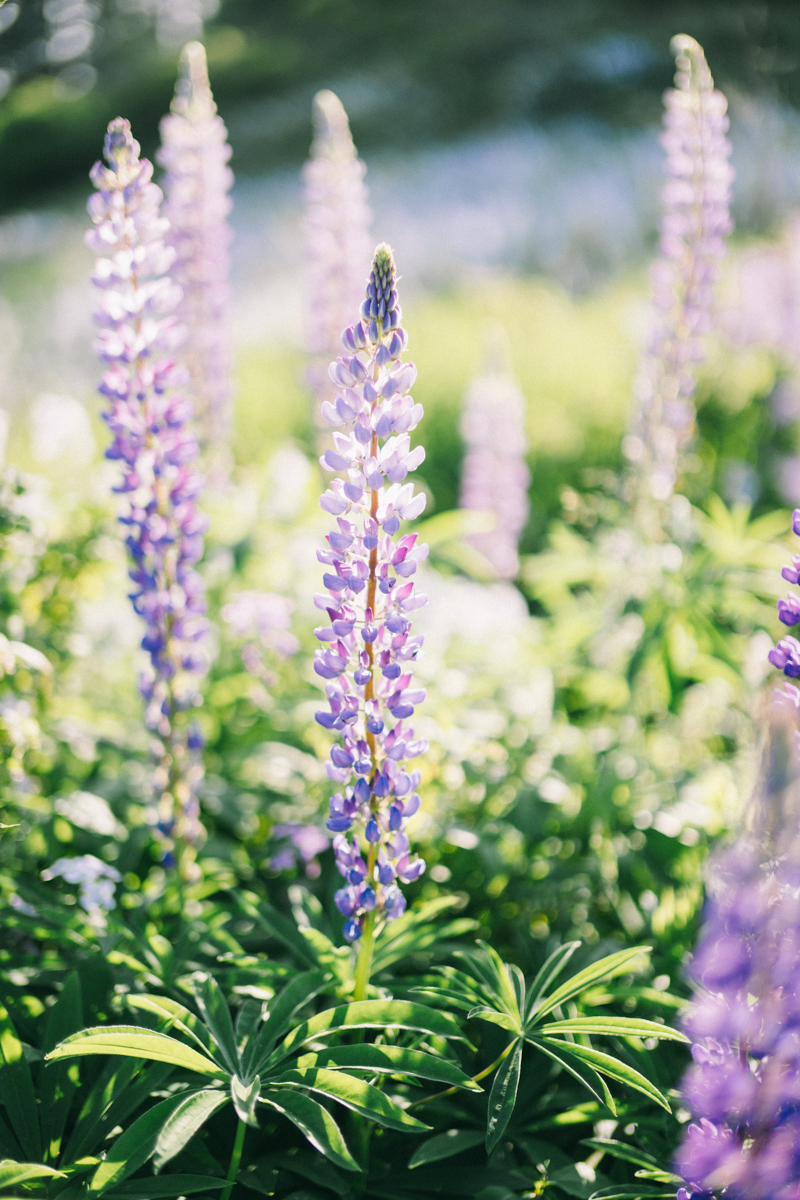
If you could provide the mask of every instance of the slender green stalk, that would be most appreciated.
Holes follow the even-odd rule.
[[[370,979],[375,937],[375,914],[374,910],[367,914],[359,947],[356,969],[354,996],[355,1001],[365,1000]]]
[[[238,1125],[229,1167],[226,1179],[226,1185],[221,1194],[220,1200],[229,1200],[236,1178],[241,1160],[246,1129],[246,1123],[240,1119]]]
[[[507,1056],[516,1042],[511,1042],[493,1063],[471,1078],[473,1082],[478,1082],[493,1072]],[[455,1093],[461,1089],[455,1087],[450,1088],[412,1103],[406,1106],[407,1109],[419,1106]]]

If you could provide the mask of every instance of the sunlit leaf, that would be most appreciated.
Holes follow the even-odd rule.
[[[77,1056],[112,1054],[168,1063],[208,1076],[224,1077],[226,1072],[208,1058],[173,1038],[161,1033],[142,1029],[136,1026],[110,1026],[91,1028],[69,1037],[46,1056],[48,1061]]]
[[[441,1037],[463,1040],[458,1024],[448,1014],[423,1006],[400,1000],[377,1000],[373,1001],[360,1001],[324,1011],[297,1026],[284,1040],[271,1057],[274,1062],[279,1062],[308,1041],[347,1028],[394,1027],[430,1033]]]
[[[483,1143],[486,1135],[480,1130],[464,1130],[452,1129],[433,1137],[420,1144],[409,1160],[408,1165],[410,1169],[454,1156],[466,1150]]]
[[[579,1017],[571,1019],[561,1020],[537,1027],[537,1031],[545,1035],[564,1034],[613,1035],[626,1037],[657,1038],[688,1043],[689,1039],[680,1031],[658,1023],[642,1019],[622,1017]]]
[[[303,1134],[311,1145],[336,1165],[348,1171],[356,1171],[360,1169],[350,1152],[336,1122],[324,1107],[312,1098],[292,1089],[286,1088],[279,1091],[269,1090],[261,1095],[260,1100],[288,1118]]]
[[[160,1172],[164,1165],[179,1153],[212,1114],[228,1102],[228,1096],[223,1089],[206,1089],[186,1095],[184,1103],[178,1106],[166,1119],[157,1138],[153,1155],[153,1168],[156,1173]]]
[[[575,1043],[564,1043],[554,1039],[543,1038],[542,1042],[553,1048],[557,1047],[560,1052],[572,1055],[584,1061],[599,1073],[633,1088],[645,1095],[667,1111],[671,1111],[668,1102],[654,1085],[636,1070],[607,1053]]]
[[[329,1051],[304,1055],[296,1061],[298,1069],[321,1067],[329,1069],[361,1069],[380,1074],[405,1074],[444,1083],[452,1086],[474,1091],[481,1091],[480,1086],[456,1066],[441,1058],[424,1052],[397,1046],[363,1044],[349,1047],[337,1047]]]
[[[487,1154],[492,1152],[505,1131],[515,1106],[520,1074],[524,1041],[520,1038],[500,1065],[495,1075],[488,1103],[488,1119],[486,1139]]]
[[[404,1132],[424,1132],[431,1127],[413,1117],[372,1084],[339,1071],[334,1071],[321,1068],[311,1068],[286,1071],[272,1081],[271,1088],[288,1086],[307,1088],[325,1095],[355,1112],[389,1128]]]
[[[647,946],[629,948],[603,958],[592,964],[568,980],[543,1000],[535,1011],[535,1017],[537,1021],[555,1008],[584,991],[592,985],[618,974],[628,968],[633,961],[648,952],[652,948]]]

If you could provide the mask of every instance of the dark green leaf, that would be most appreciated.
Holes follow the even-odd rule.
[[[288,919],[265,902],[260,902],[254,894],[236,891],[234,895],[241,908],[254,920],[292,951],[299,962],[305,968],[316,968],[318,964],[312,948],[299,932],[295,923]]]
[[[458,1024],[449,1015],[427,1007],[400,1000],[375,1000],[357,1002],[324,1011],[293,1029],[271,1057],[275,1064],[310,1040],[347,1028],[394,1027],[430,1033],[442,1037],[462,1040]]]
[[[190,1047],[164,1034],[143,1029],[137,1026],[109,1026],[91,1028],[69,1037],[47,1056],[48,1061],[77,1056],[98,1054],[103,1055],[111,1054],[163,1062],[209,1076],[224,1077],[225,1073],[222,1068]]]
[[[42,1164],[22,1163],[5,1159],[0,1162],[0,1189],[6,1189],[38,1178],[49,1177],[55,1177],[64,1178],[64,1174],[47,1166]]]
[[[232,1074],[237,1073],[240,1069],[236,1038],[228,1004],[216,980],[211,976],[203,972],[196,972],[192,978],[196,1001],[205,1021],[218,1047],[218,1056]]]
[[[452,1129],[433,1137],[420,1144],[408,1162],[409,1169],[451,1157],[476,1146],[484,1142],[485,1134],[479,1130],[464,1130]]]
[[[361,1069],[380,1074],[404,1074],[446,1083],[452,1086],[474,1091],[482,1091],[481,1087],[456,1066],[442,1059],[430,1054],[397,1046],[364,1044],[348,1047],[337,1047],[331,1050],[302,1056],[297,1062],[298,1069],[317,1067],[333,1069]]]
[[[302,973],[290,982],[273,1001],[266,1021],[258,1036],[245,1049],[242,1066],[246,1077],[251,1073],[260,1071],[278,1040],[289,1028],[294,1014],[325,987],[325,975],[322,971],[317,970]]]
[[[105,1160],[100,1163],[89,1184],[89,1195],[97,1195],[103,1193],[139,1169],[154,1153],[159,1142],[160,1135],[173,1113],[179,1111],[186,1103],[186,1093],[178,1093],[158,1103],[144,1113],[112,1143],[106,1154]]]
[[[657,1160],[645,1152],[615,1139],[593,1138],[582,1139],[582,1144],[601,1150],[610,1155],[642,1167],[658,1167]]]
[[[79,1120],[62,1159],[62,1164],[79,1158],[87,1144],[96,1148],[103,1142],[110,1131],[118,1125],[126,1127],[130,1118],[167,1080],[174,1069],[172,1065],[158,1062],[148,1065],[143,1060],[126,1058],[121,1063],[113,1057],[107,1065],[108,1075],[104,1071],[86,1101]]]
[[[179,1153],[212,1114],[228,1102],[228,1096],[223,1089],[205,1089],[197,1092],[184,1093],[184,1103],[176,1107],[166,1119],[158,1135],[153,1153],[153,1169],[157,1175],[165,1164]]]
[[[488,1119],[486,1139],[487,1153],[491,1154],[504,1132],[512,1115],[515,1106],[518,1087],[524,1042],[519,1039],[499,1066],[494,1078],[488,1104]]]
[[[32,1161],[40,1161],[42,1157],[42,1147],[36,1099],[29,1067],[24,1055],[22,1044],[6,1009],[0,1006],[0,1100],[5,1106],[11,1126],[18,1139],[26,1157]]]
[[[204,1175],[171,1174],[165,1176],[132,1180],[121,1183],[106,1193],[107,1198],[117,1197],[121,1200],[168,1200],[168,1198],[208,1191],[216,1191],[225,1187],[225,1180],[217,1179]]]
[[[336,1122],[323,1106],[310,1097],[287,1088],[262,1094],[261,1100],[289,1119],[303,1134],[311,1145],[337,1166],[349,1171],[359,1171],[359,1166],[350,1153]]]
[[[522,1023],[515,1017],[505,1012],[500,1012],[493,1008],[486,1005],[480,1005],[468,1011],[468,1019],[478,1018],[497,1025],[516,1035],[521,1035],[523,1031]]]
[[[588,1200],[675,1200],[675,1190],[667,1191],[661,1191],[643,1186],[637,1189],[631,1185],[621,1184],[619,1185],[611,1185],[593,1192]]]
[[[599,1103],[607,1107],[616,1116],[616,1107],[612,1096],[603,1078],[589,1066],[571,1057],[568,1050],[555,1051],[554,1044],[548,1044],[543,1039],[527,1038],[528,1042],[556,1062],[586,1088],[595,1098]]]
[[[577,948],[582,944],[578,941],[573,941],[558,947],[547,959],[535,977],[530,987],[529,1010],[546,991],[564,969],[567,963]]]
[[[562,1053],[566,1052],[584,1061],[599,1073],[633,1088],[648,1097],[667,1111],[671,1111],[669,1104],[655,1086],[636,1070],[612,1056],[600,1051],[574,1043],[564,1043],[554,1039],[542,1039],[548,1046],[559,1049]]]
[[[539,1020],[550,1011],[604,979],[610,978],[620,973],[636,959],[650,950],[649,946],[629,948],[602,958],[569,979],[543,1000],[535,1011],[536,1020]]]
[[[339,1071],[333,1071],[320,1068],[286,1071],[273,1081],[273,1086],[287,1086],[307,1088],[325,1095],[352,1110],[384,1126],[403,1132],[424,1132],[430,1127],[413,1117],[372,1084]]]
[[[50,1064],[41,1074],[39,1085],[40,1111],[44,1157],[54,1161],[59,1158],[64,1129],[75,1091],[75,1085],[70,1077],[70,1071],[75,1069],[70,1063]],[[50,1009],[42,1048],[45,1054],[54,1048],[61,1041],[73,1033],[80,1030],[83,1022],[80,980],[78,972],[72,972],[67,978],[57,1000]]]

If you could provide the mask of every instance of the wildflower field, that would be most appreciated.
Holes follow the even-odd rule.
[[[397,4],[390,32],[402,52],[377,93],[347,55],[384,52],[377,15],[359,0],[353,46],[330,5],[274,6],[267,35],[241,0],[4,0],[0,19],[0,373],[0,1200],[245,1200],[252,1194],[286,1200],[524,1200],[798,1200],[800,1189],[800,643],[790,632],[800,621],[800,130],[791,87],[771,106],[714,81],[716,44],[732,81],[738,61],[708,13],[692,31],[599,37],[576,57],[592,121],[570,124],[555,82],[527,125],[497,97],[536,72],[518,57],[494,80],[487,64],[511,29],[555,64],[567,40],[555,14],[531,33],[525,4],[465,5],[447,37],[411,3]],[[411,144],[427,119],[437,143],[411,149],[383,136],[382,114],[402,114],[412,58],[418,84],[405,131]],[[664,101],[635,121],[620,79],[656,80],[666,61]],[[458,73],[451,30],[460,30],[477,72],[472,92]],[[337,92],[321,44],[350,65]],[[354,142],[360,112],[371,147],[363,160]]]

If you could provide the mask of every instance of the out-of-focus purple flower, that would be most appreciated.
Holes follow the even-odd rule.
[[[738,264],[738,295],[736,303],[725,315],[727,331],[738,343],[768,345],[784,352],[797,364],[800,359],[800,214],[795,213],[788,221],[781,241],[777,246],[752,249],[741,255]]]
[[[504,331],[500,330],[491,342],[485,371],[471,382],[465,397],[460,429],[465,443],[465,454],[462,471],[460,506],[465,509],[493,512],[496,519],[495,531],[470,535],[469,540],[490,562],[501,579],[515,579],[519,569],[518,542],[529,512],[528,492],[530,473],[525,458],[527,446],[525,431],[525,399],[511,371]]]
[[[114,891],[116,885],[122,877],[116,869],[90,854],[82,856],[58,859],[48,868],[41,872],[42,878],[48,881],[60,876],[68,883],[80,885],[80,901],[83,908],[89,913],[99,910],[103,912],[116,908]]]
[[[664,207],[658,256],[652,272],[654,329],[636,386],[636,403],[632,433],[625,440],[625,453],[637,467],[644,493],[661,502],[673,493],[682,453],[692,437],[695,412],[692,400],[696,385],[696,365],[704,356],[702,337],[711,327],[713,288],[719,272],[717,264],[726,252],[725,238],[733,228],[728,207],[733,173],[729,163],[727,100],[716,90],[701,47],[693,38],[681,34],[671,41],[677,64],[675,87],[664,94],[666,110],[662,142],[666,155],[667,182],[663,194]]]
[[[271,658],[285,659],[299,650],[299,642],[291,632],[291,613],[293,605],[287,598],[276,594],[253,591],[243,591],[233,596],[230,602],[222,608],[221,615],[235,637],[243,639],[244,644],[241,650],[242,659],[248,672],[269,686],[276,679],[267,660]]]
[[[276,838],[288,837],[289,843],[270,860],[270,865],[273,870],[286,870],[294,867],[298,858],[304,863],[306,875],[311,878],[318,878],[321,869],[316,857],[330,846],[330,838],[315,826],[298,824],[277,824],[272,831]]]
[[[774,708],[760,786],[750,812],[750,831],[719,859],[710,875],[703,930],[689,970],[697,991],[684,1026],[695,1041],[692,1064],[682,1082],[683,1099],[699,1122],[689,1126],[675,1162],[691,1193],[724,1192],[726,1196],[759,1200],[796,1196],[800,1174],[800,793],[795,742],[796,716]]]
[[[119,118],[110,123],[105,144],[106,166],[96,162],[90,175],[97,189],[88,206],[95,228],[87,234],[87,244],[99,254],[92,280],[101,292],[95,318],[101,328],[94,348],[105,366],[99,390],[109,404],[103,415],[114,440],[105,455],[121,464],[122,478],[116,489],[128,501],[120,521],[128,531],[126,541],[131,558],[132,603],[147,626],[142,646],[150,656],[150,667],[139,683],[146,705],[146,725],[159,738],[155,782],[158,807],[158,827],[169,862],[176,842],[195,842],[202,836],[196,793],[203,769],[195,752],[198,740],[189,711],[200,703],[198,681],[207,668],[204,584],[194,566],[202,555],[205,521],[194,504],[204,482],[192,466],[199,450],[191,428],[192,404],[182,391],[189,377],[172,352],[182,336],[174,315],[182,293],[169,274],[176,252],[165,243],[169,223],[160,215],[161,190],[151,182],[152,164],[141,159],[128,122]]]
[[[778,641],[776,645],[768,654],[769,662],[791,679],[800,677],[800,643],[795,637],[787,636]],[[791,592],[777,601],[777,611],[779,620],[786,626],[793,627],[800,622],[800,596]],[[790,564],[784,565],[781,572],[782,578],[794,586],[800,584],[800,555],[794,555]],[[786,685],[784,692],[775,692],[775,699],[785,704],[797,705],[795,694],[798,690],[792,685]],[[794,509],[792,521],[793,532],[800,537],[800,509]]]
[[[424,413],[408,393],[417,375],[414,366],[401,360],[408,336],[401,327],[394,263],[390,249],[382,244],[376,250],[360,320],[341,334],[346,353],[330,365],[330,376],[337,388],[334,401],[322,403],[323,416],[334,427],[348,426],[350,433],[334,432],[334,445],[319,459],[324,470],[339,474],[320,499],[322,509],[337,518],[324,550],[318,552],[326,591],[314,599],[328,621],[314,631],[322,647],[316,651],[314,670],[324,681],[330,707],[315,714],[318,723],[342,736],[332,749],[326,772],[340,788],[331,798],[328,830],[333,833],[337,864],[348,885],[336,895],[340,911],[348,918],[343,933],[349,942],[360,938],[368,913],[392,920],[403,912],[406,903],[395,882],[412,882],[425,870],[422,860],[409,856],[408,820],[419,808],[420,771],[406,765],[428,748],[407,723],[427,693],[412,685],[412,669],[424,639],[411,635],[411,613],[426,602],[426,596],[415,594],[413,576],[429,550],[412,534],[398,535],[401,520],[415,519],[424,509],[425,494],[417,494],[405,477],[423,462],[424,448],[411,449],[409,435]],[[364,859],[355,830],[362,832],[367,845]]]
[[[313,112],[315,134],[310,157],[303,171],[307,247],[306,256],[306,343],[311,359],[307,376],[316,398],[315,418],[323,401],[332,399],[333,389],[327,370],[330,359],[338,354],[340,334],[360,304],[370,263],[369,229],[371,218],[365,176],[366,168],[357,155],[351,136],[347,115],[338,97],[332,91],[322,90],[314,97]]]
[[[167,170],[163,182],[165,195],[164,214],[171,224],[165,240],[176,251],[172,275],[183,291],[175,313],[187,332],[181,356],[189,370],[201,449],[209,465],[212,479],[219,482],[227,476],[231,415],[231,378],[229,248],[232,235],[227,219],[231,206],[229,192],[234,178],[228,164],[231,153],[223,120],[218,116],[209,83],[204,47],[198,42],[190,42],[182,50],[179,77],[171,111],[161,122],[161,145],[157,160]]]

